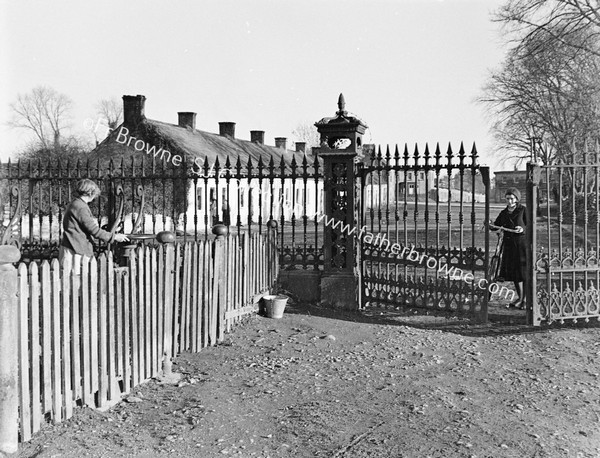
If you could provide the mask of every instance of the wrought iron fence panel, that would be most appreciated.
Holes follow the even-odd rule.
[[[91,212],[97,216],[99,225],[107,230],[129,233],[152,234],[165,230],[175,231],[181,241],[208,239],[215,224],[225,224],[232,233],[264,233],[267,222],[277,222],[282,269],[323,269],[323,232],[319,217],[323,210],[323,183],[321,160],[311,155],[293,154],[287,150],[279,157],[199,159],[176,166],[170,162],[151,160],[118,159],[68,162],[23,161],[0,163],[0,222],[21,246],[24,260],[50,259],[57,256],[62,233],[62,221],[65,208],[74,197],[75,184],[83,178],[90,178],[101,187],[101,195],[90,204]],[[108,248],[100,243],[95,250],[100,253]]]
[[[363,279],[362,292],[365,302],[369,305],[384,304],[390,306],[405,305],[444,310],[469,312],[486,318],[489,295],[488,287],[489,233],[481,228],[489,218],[489,169],[478,164],[475,145],[468,157],[462,144],[456,154],[449,145],[444,156],[438,144],[432,154],[427,144],[422,154],[416,146],[413,153],[405,146],[402,155],[396,145],[393,154],[388,146],[385,151],[373,149],[357,172],[361,182],[361,195],[359,209],[361,251],[360,260]]]
[[[600,209],[600,157],[598,145],[588,145],[568,161],[564,161],[551,165],[528,164],[528,194],[531,194],[532,208],[529,216],[533,222],[530,243],[529,281],[531,286],[531,308],[530,321],[535,325],[584,321],[600,321],[599,293],[600,285],[600,266],[598,260],[600,245],[600,222],[598,216]]]

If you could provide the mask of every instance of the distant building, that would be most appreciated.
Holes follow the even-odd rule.
[[[380,172],[375,171],[368,174],[364,189],[364,205],[367,207],[376,207],[380,205],[380,201],[391,203],[396,202],[403,202],[405,198],[410,200],[419,199],[423,199],[430,196],[431,190],[435,189],[435,171],[430,171],[426,172],[422,170],[415,171],[393,170],[389,173],[384,170]],[[373,163],[371,159],[376,152],[376,147],[372,144],[365,144],[362,148],[362,152],[359,156],[358,160],[367,166]],[[395,165],[396,161],[391,158],[390,165]],[[381,163],[384,169],[386,162],[384,159]]]
[[[187,220],[189,226],[195,215],[209,215],[210,223],[221,221],[235,225],[239,218],[242,224],[258,221],[259,209],[264,224],[272,211],[273,217],[278,219],[283,211],[287,220],[295,210],[297,218],[299,210],[304,207],[313,212],[322,210],[322,181],[317,185],[314,180],[307,180],[276,179],[270,184],[267,178],[269,161],[273,157],[276,173],[280,173],[282,160],[288,170],[294,158],[297,166],[296,173],[301,173],[303,160],[306,154],[309,165],[309,174],[315,159],[311,153],[305,153],[305,143],[296,142],[296,150],[287,150],[287,138],[275,137],[275,147],[264,144],[265,131],[250,130],[251,141],[235,138],[235,122],[219,122],[219,134],[196,129],[196,112],[178,112],[178,124],[147,119],[145,115],[145,95],[127,96],[123,98],[124,108],[124,120],[122,125],[114,129],[89,155],[92,160],[129,159],[161,162],[172,169],[193,166],[198,176],[191,176],[187,200]],[[242,174],[247,173],[246,164],[251,159],[254,177],[258,172],[257,166],[260,158],[263,162],[262,190],[258,178],[237,180],[233,178],[226,180],[224,173],[216,174],[214,169],[208,170],[202,167],[206,160],[212,165],[218,160],[223,173],[227,158],[231,161],[230,176],[236,176],[235,163],[239,157],[243,165]]]
[[[378,177],[377,172],[370,173],[364,188],[364,203],[366,207],[376,207],[380,206],[380,201],[391,203],[396,202],[404,202],[405,198],[409,200],[413,200],[417,198],[422,200],[430,196],[430,192],[434,187],[435,176],[433,172],[428,172],[426,181],[424,171],[407,171],[405,176],[404,171],[400,171],[389,173],[389,180],[378,182]]]
[[[505,202],[505,193],[508,188],[513,187],[519,190],[521,194],[522,201],[525,202],[526,194],[526,171],[522,170],[513,170],[511,171],[502,171],[494,172],[495,178],[494,201],[497,202]]]
[[[521,194],[521,199],[522,203],[526,202],[527,189],[526,180],[526,171],[522,170],[513,170],[511,171],[502,171],[494,172],[495,178],[494,201],[497,202],[505,202],[505,195],[506,189],[513,187],[519,190]],[[545,201],[547,193],[546,180],[545,174],[541,173],[538,191],[540,201]],[[552,185],[552,180],[549,181]]]

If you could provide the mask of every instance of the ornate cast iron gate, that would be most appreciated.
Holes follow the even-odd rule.
[[[405,146],[402,156],[397,147],[392,156],[388,148],[385,154],[373,150],[356,171],[361,183],[359,239],[361,245],[359,262],[361,273],[361,306],[407,306],[473,314],[486,321],[490,279],[487,270],[489,259],[489,232],[479,229],[489,218],[489,199],[490,191],[489,168],[480,166],[477,162],[478,155],[474,145],[468,157],[462,145],[457,155],[449,148],[443,156],[438,145],[432,155],[427,145],[422,156],[416,147],[412,157]]]
[[[597,151],[579,153],[572,162],[546,166],[527,164],[528,220],[532,230],[528,231],[529,241],[528,286],[528,303],[532,304],[528,316],[529,323],[534,325],[595,320],[600,321],[600,301],[599,297],[600,271],[598,252],[600,245],[600,155]]]

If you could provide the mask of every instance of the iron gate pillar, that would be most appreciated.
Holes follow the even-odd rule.
[[[534,163],[529,162],[527,165],[526,182],[527,190],[526,198],[527,238],[527,275],[523,286],[525,290],[527,307],[526,318],[528,325],[539,325],[541,320],[537,303],[537,286],[536,263],[537,229],[538,185],[540,181],[541,167]]]
[[[324,175],[324,268],[320,285],[321,304],[346,309],[358,309],[360,284],[358,275],[359,269],[356,269],[358,244],[356,228],[357,220],[357,195],[355,175],[355,161],[362,148],[362,137],[367,127],[366,123],[346,112],[344,98],[341,93],[338,100],[338,110],[335,117],[323,118],[315,124],[320,135],[320,147],[312,150],[323,159]]]

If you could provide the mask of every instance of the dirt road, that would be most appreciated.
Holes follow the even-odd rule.
[[[415,315],[411,312],[336,313],[312,306],[287,307],[283,320],[253,317],[226,337],[224,344],[193,354],[180,355],[172,369],[184,375],[180,385],[160,385],[153,380],[137,388],[125,401],[105,413],[80,408],[74,418],[61,424],[47,427],[20,450],[18,457],[162,457],[406,457],[600,457],[600,328],[535,330],[511,324],[471,325],[465,320]]]

